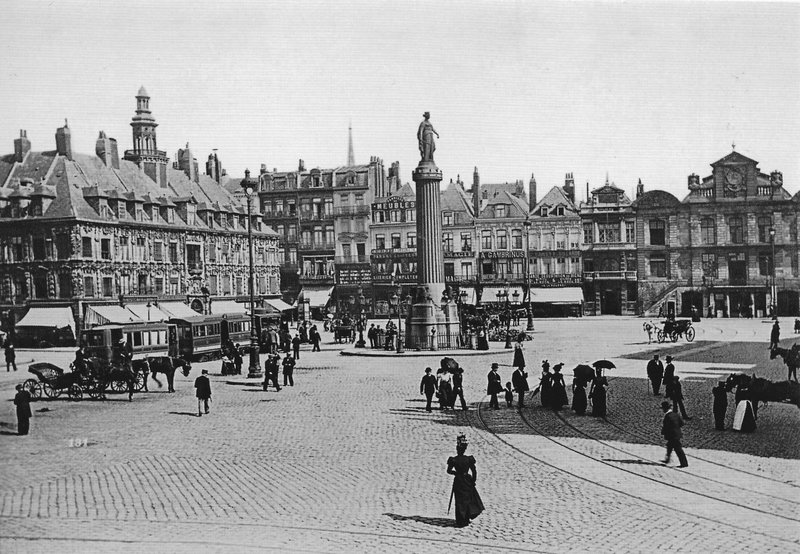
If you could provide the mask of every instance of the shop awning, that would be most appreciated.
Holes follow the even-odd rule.
[[[302,301],[306,301],[309,303],[309,307],[314,308],[321,308],[326,306],[329,300],[333,290],[333,287],[316,288],[304,287],[300,293],[298,302]]]
[[[168,320],[170,316],[161,310],[156,306],[152,304],[148,308],[147,304],[126,304],[125,307],[135,315],[135,316],[144,321],[148,321],[159,322]]]
[[[231,300],[211,300],[211,314],[245,314],[246,312],[245,305]]]
[[[584,301],[582,289],[579,287],[560,287],[556,288],[532,288],[532,303],[565,304],[579,304]]]
[[[59,329],[69,327],[72,331],[74,337],[75,335],[75,321],[70,307],[31,307],[27,313],[16,325],[16,327],[34,327],[57,328]]]
[[[187,305],[181,302],[163,302],[159,304],[159,309],[172,318],[186,318],[195,317],[203,314],[200,314],[192,309]]]
[[[505,297],[501,301],[496,294],[499,292],[504,292],[504,287],[499,287],[485,286],[483,290],[481,298],[482,303],[497,302],[505,303]],[[519,303],[525,301],[524,291],[523,287],[515,286],[510,286],[508,290],[509,297],[508,298],[509,302],[513,303],[515,302]],[[518,293],[515,298],[514,294],[516,291]]]
[[[92,327],[97,325],[135,323],[140,323],[144,321],[129,310],[118,305],[99,305],[95,306],[86,306],[85,318],[85,322],[88,327]]]
[[[283,311],[290,310],[294,309],[295,306],[290,305],[282,300],[280,299],[264,299],[264,303],[267,304],[277,310],[282,312]]]

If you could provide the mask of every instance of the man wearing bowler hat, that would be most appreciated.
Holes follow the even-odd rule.
[[[488,381],[487,388],[487,394],[491,396],[489,407],[493,409],[499,409],[499,405],[497,397],[497,394],[503,391],[502,380],[497,371],[499,364],[497,363],[491,363],[491,369],[487,376]]]

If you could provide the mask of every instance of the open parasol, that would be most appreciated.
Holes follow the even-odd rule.
[[[580,364],[574,368],[573,373],[575,378],[586,381],[591,381],[595,376],[595,370],[591,367],[584,364]]]
[[[592,364],[595,368],[602,369],[615,369],[616,367],[614,363],[608,360],[602,359],[604,360],[599,360],[595,362]]]

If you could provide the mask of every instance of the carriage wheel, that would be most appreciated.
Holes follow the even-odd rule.
[[[663,331],[659,329],[657,332],[657,339],[659,343],[663,343],[665,340],[665,335]]]
[[[115,392],[122,392],[127,391],[127,384],[125,381],[119,380],[115,380],[110,383],[111,390]]]
[[[105,387],[99,383],[87,389],[89,397],[93,399],[98,399],[103,397],[105,391]]]
[[[61,393],[61,389],[55,389],[51,384],[47,383],[42,383],[42,391],[47,398],[54,399],[59,397]]]
[[[42,396],[42,391],[39,382],[34,379],[27,379],[23,384],[23,389],[27,391],[30,395],[33,400],[38,399]]]
[[[686,340],[689,342],[693,341],[695,337],[695,331],[693,327],[689,327],[685,333]]]
[[[670,335],[670,338],[672,342],[677,342],[678,338],[679,338],[679,334],[677,331],[673,331]]]
[[[134,389],[137,392],[141,392],[145,387],[145,376],[141,373],[137,373],[135,378]],[[127,391],[127,384],[126,389]]]
[[[68,397],[71,399],[69,400],[78,401],[82,400],[83,392],[80,386],[76,384],[74,384],[69,387],[68,391]]]

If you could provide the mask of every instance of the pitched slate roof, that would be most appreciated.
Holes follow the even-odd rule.
[[[579,211],[575,204],[571,201],[564,191],[562,187],[554,186],[548,191],[536,205],[531,213],[539,215],[541,207],[556,208],[554,207],[563,206],[565,210],[565,215],[577,215]]]
[[[471,223],[473,220],[472,208],[470,204],[470,200],[461,186],[455,182],[451,181],[445,189],[440,194],[440,206],[442,211],[450,211],[462,213],[463,215],[459,222],[461,224]]]

